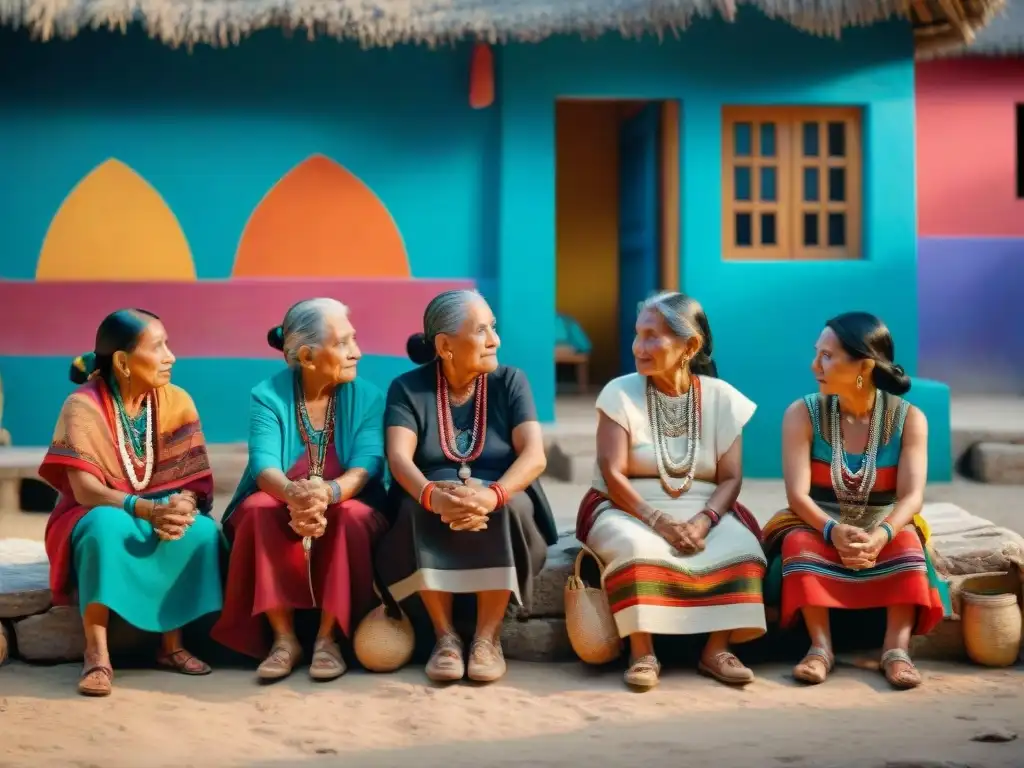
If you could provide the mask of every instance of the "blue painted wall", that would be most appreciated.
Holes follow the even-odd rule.
[[[761,406],[746,439],[746,469],[751,476],[778,476],[780,417],[786,405],[814,387],[808,368],[813,344],[825,318],[854,307],[877,312],[891,325],[907,371],[916,371],[917,328],[912,37],[908,25],[898,22],[847,32],[841,41],[813,37],[745,10],[738,23],[699,21],[678,42],[554,39],[538,45],[513,45],[499,51],[497,106],[480,112],[468,109],[468,49],[363,51],[326,40],[312,44],[267,32],[229,50],[171,51],[141,37],[88,34],[71,43],[30,44],[23,36],[0,32],[0,71],[20,73],[0,84],[0,178],[21,180],[0,186],[0,225],[6,235],[0,277],[30,278],[49,218],[76,180],[108,155],[118,156],[147,177],[175,210],[193,248],[200,278],[226,278],[245,217],[281,174],[313,152],[322,152],[349,167],[375,190],[394,215],[408,246],[416,277],[472,277],[481,279],[499,314],[505,360],[527,369],[543,420],[553,417],[554,384],[555,228],[554,104],[557,97],[670,98],[682,100],[682,283],[704,303],[713,324],[717,360],[724,375]],[[732,263],[721,260],[721,107],[746,104],[853,105],[865,107],[864,261]],[[275,365],[256,361],[182,361],[179,380],[194,392],[213,440],[239,440],[245,406],[239,395]],[[8,418],[21,444],[47,438],[63,385],[63,361],[0,359],[8,391]],[[366,367],[382,384],[405,363],[383,360]],[[55,308],[74,322],[73,308]]]

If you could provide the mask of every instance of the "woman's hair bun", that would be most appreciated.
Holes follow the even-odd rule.
[[[284,340],[283,327],[278,325],[268,331],[267,336],[267,341],[270,347],[283,352],[284,346]]]
[[[75,358],[70,365],[69,374],[70,381],[76,384],[85,384],[96,370],[96,356],[94,352],[89,352]]]
[[[423,365],[432,361],[436,356],[436,352],[434,347],[427,339],[424,333],[420,332],[413,334],[408,338],[406,348],[407,354],[410,359],[418,365]]]
[[[872,371],[872,379],[877,389],[900,397],[910,391],[912,383],[911,379],[900,365],[881,362],[877,362]]]

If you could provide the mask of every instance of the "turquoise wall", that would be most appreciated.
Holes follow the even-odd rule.
[[[557,97],[669,98],[682,100],[682,284],[706,305],[721,373],[760,405],[746,439],[746,467],[751,476],[778,476],[780,417],[787,404],[815,387],[808,369],[815,339],[825,319],[843,310],[866,309],[883,316],[895,335],[902,365],[916,371],[917,325],[914,160],[913,50],[910,28],[900,21],[847,32],[841,41],[817,38],[744,10],[741,22],[700,21],[679,40],[554,39],[538,45],[513,45],[499,51],[497,105],[481,112],[468,108],[468,48],[367,51],[329,41],[284,40],[277,32],[261,33],[235,49],[170,51],[136,33],[123,37],[90,32],[71,42],[35,44],[18,34],[0,32],[0,71],[20,73],[0,83],[0,179],[0,221],[5,240],[0,277],[30,279],[48,221],[76,180],[110,155],[129,163],[158,189],[177,215],[192,246],[200,279],[227,278],[241,228],[258,199],[287,170],[314,152],[326,154],[361,177],[389,207],[405,239],[414,277],[471,277],[480,281],[498,311],[506,361],[527,369],[544,420],[552,419],[554,398],[555,216],[554,102]],[[760,104],[863,106],[865,110],[864,261],[729,263],[721,259],[721,107]],[[196,396],[212,441],[239,440],[244,434],[246,390],[278,365],[272,361],[184,360],[177,379]],[[0,358],[8,395],[7,422],[21,444],[46,441],[60,400],[67,391],[64,359]],[[408,364],[395,358],[368,359],[365,372],[382,384]],[[83,348],[90,346],[92,328],[82,328]],[[76,323],[73,308],[53,308]]]

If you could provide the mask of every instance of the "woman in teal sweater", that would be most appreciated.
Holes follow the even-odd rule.
[[[360,353],[345,305],[332,299],[312,299],[297,303],[287,312],[283,324],[268,333],[269,344],[282,351],[290,367],[255,386],[251,395],[248,467],[223,519],[224,531],[232,546],[222,615],[212,633],[215,639],[233,649],[262,660],[257,675],[265,681],[288,676],[303,655],[294,630],[293,612],[297,609],[320,609],[320,624],[311,659],[310,676],[318,680],[335,679],[347,670],[335,636],[337,628],[347,638],[374,601],[371,547],[388,525],[379,512],[384,500],[383,396],[371,383],[355,378]]]

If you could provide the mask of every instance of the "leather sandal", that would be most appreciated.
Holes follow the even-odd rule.
[[[319,681],[328,681],[338,678],[347,672],[347,666],[344,661],[340,648],[330,637],[320,637],[315,642],[309,672],[311,679]]]
[[[507,668],[500,642],[484,638],[478,637],[473,640],[470,649],[467,673],[468,679],[478,682],[494,682],[505,675]]]
[[[624,674],[624,681],[626,685],[639,690],[648,690],[658,685],[661,668],[660,663],[653,654],[647,654],[631,660],[630,665]]]
[[[884,652],[880,660],[880,668],[883,674],[892,687],[899,690],[908,690],[918,687],[923,681],[920,672],[916,667],[908,654],[905,650],[895,648]],[[904,665],[900,669],[897,665]]]
[[[745,685],[754,681],[754,673],[747,667],[731,651],[722,651],[715,654],[712,658],[711,663],[706,663],[702,657],[698,665],[698,672],[727,685]]]
[[[461,680],[465,674],[465,662],[463,654],[463,642],[456,633],[450,632],[439,638],[425,667],[425,673],[432,682],[450,682]]]
[[[260,680],[267,681],[279,680],[290,675],[296,664],[300,661],[302,652],[296,637],[283,637],[275,640],[270,652],[257,669],[257,676]]]
[[[78,693],[84,696],[93,697],[102,697],[109,696],[112,691],[113,669],[107,664],[95,664],[85,667],[81,675],[77,687]]]
[[[802,660],[793,669],[793,678],[808,685],[816,685],[824,682],[834,667],[834,656],[827,650],[813,645]]]
[[[212,673],[212,668],[182,647],[169,653],[161,653],[157,658],[157,665],[161,668],[191,676],[203,676]]]

